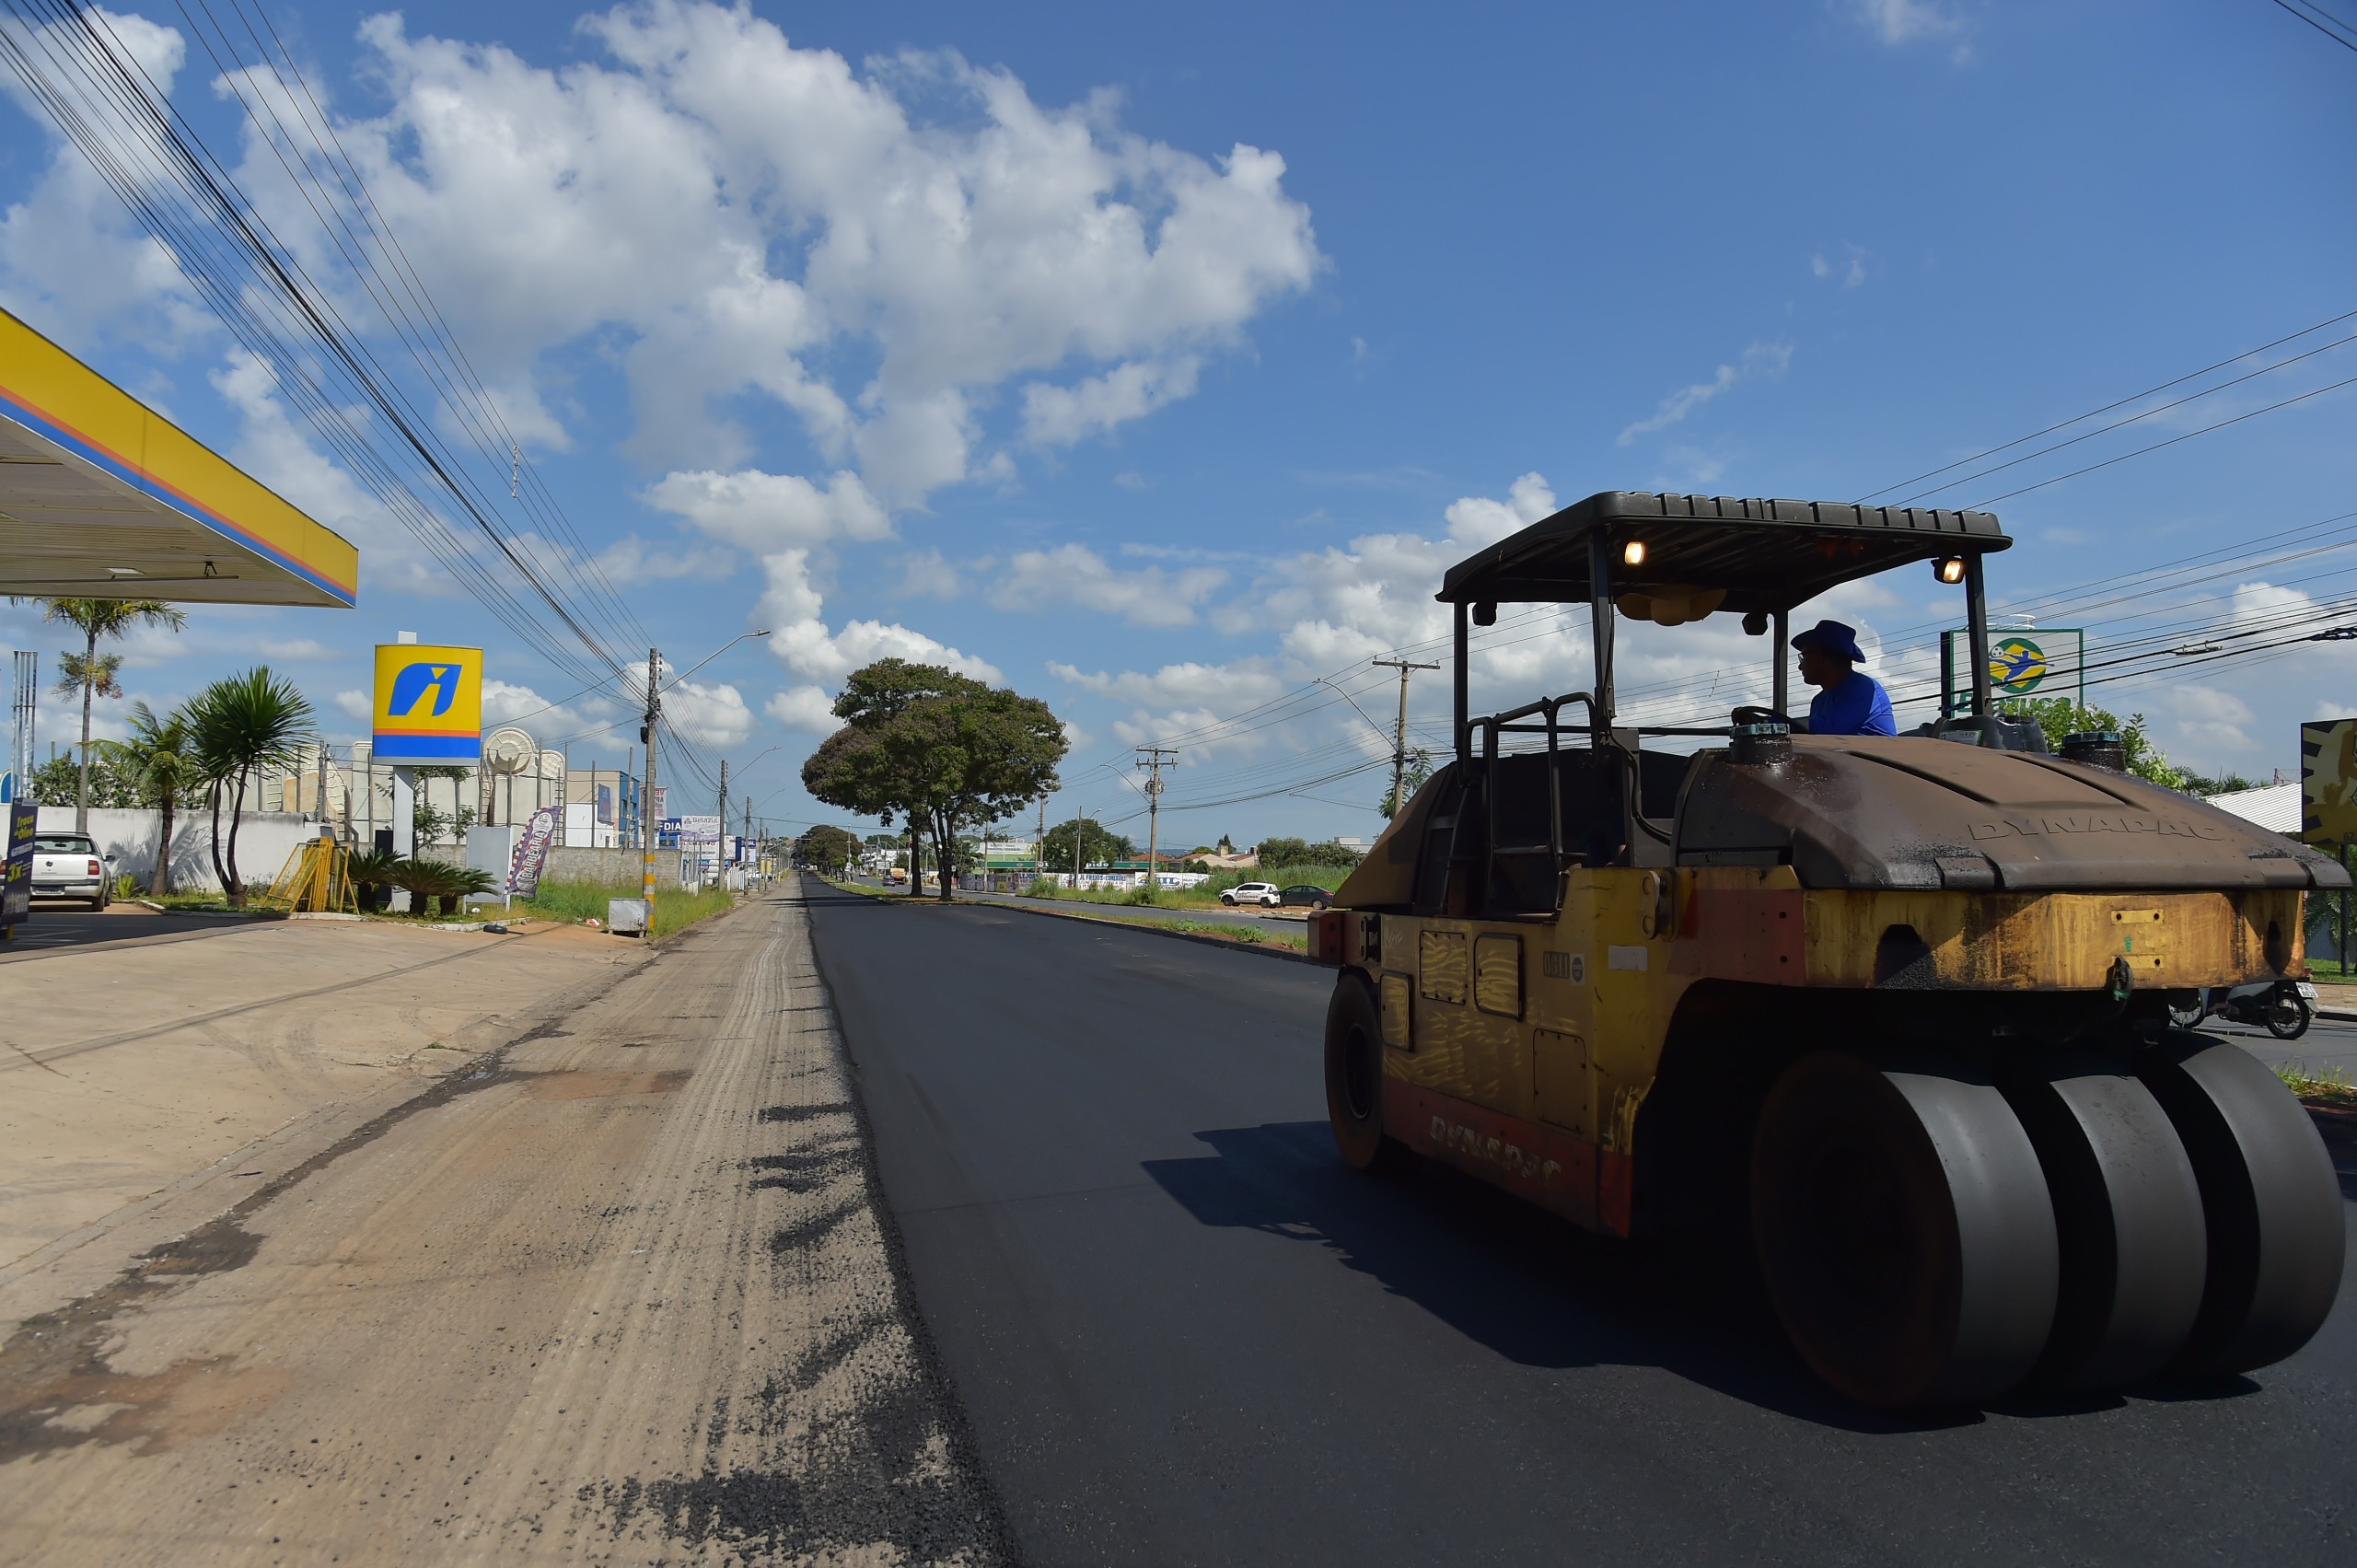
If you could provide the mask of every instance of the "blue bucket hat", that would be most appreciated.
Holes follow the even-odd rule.
[[[1828,619],[1791,638],[1791,645],[1796,651],[1812,647],[1846,658],[1853,664],[1864,663],[1864,656],[1857,643],[1854,627]]]

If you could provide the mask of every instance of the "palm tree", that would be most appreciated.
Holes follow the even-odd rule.
[[[80,655],[67,650],[62,654],[63,674],[54,690],[60,697],[80,693],[82,703],[80,766],[75,830],[87,832],[89,792],[90,735],[94,696],[122,696],[117,677],[122,661],[120,654],[99,655],[98,645],[101,638],[118,638],[138,624],[160,624],[177,632],[185,622],[185,613],[162,601],[66,598],[44,598],[44,620],[67,621],[84,632],[87,645]]]
[[[160,719],[143,700],[131,709],[128,737],[124,740],[96,743],[133,786],[159,807],[160,827],[150,893],[159,897],[170,892],[169,873],[175,811],[184,794],[202,780],[203,772],[186,710],[175,710]]]
[[[257,769],[292,766],[313,717],[310,704],[292,683],[274,676],[265,666],[249,671],[214,683],[190,703],[188,713],[203,776],[211,785],[215,868],[232,907],[244,908],[245,892],[237,865],[237,842],[249,783]],[[234,781],[231,815],[225,861],[219,830],[220,806]]]

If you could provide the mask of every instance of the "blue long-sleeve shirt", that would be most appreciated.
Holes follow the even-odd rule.
[[[1897,735],[1895,716],[1887,694],[1880,683],[1862,671],[1853,670],[1843,682],[1819,691],[1810,703],[1809,730],[1814,735]]]

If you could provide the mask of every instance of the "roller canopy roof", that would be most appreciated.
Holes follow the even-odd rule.
[[[0,311],[0,594],[178,601],[351,607],[356,592],[356,549],[6,311]]]
[[[1992,513],[1774,499],[1744,499],[1615,491],[1592,495],[1464,560],[1449,570],[1437,598],[1451,603],[1582,602],[1594,598],[1589,568],[1589,538],[1600,531],[1608,540],[1613,593],[1684,585],[1726,591],[1722,609],[1737,613],[1790,609],[1841,583],[1917,562],[2000,551],[2011,545]],[[1624,564],[1621,552],[1631,540],[1645,545],[1642,564]]]

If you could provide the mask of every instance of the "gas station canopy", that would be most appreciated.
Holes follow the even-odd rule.
[[[0,594],[350,608],[356,593],[357,550],[6,311],[0,311]]]

